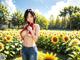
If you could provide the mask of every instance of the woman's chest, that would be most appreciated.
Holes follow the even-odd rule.
[[[29,32],[28,30],[24,30],[23,33],[24,38],[32,38],[32,36]],[[35,34],[36,33],[35,29],[31,31],[34,33]]]

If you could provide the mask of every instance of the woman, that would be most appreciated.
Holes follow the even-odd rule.
[[[35,22],[36,18],[35,14],[31,9],[27,9],[24,14],[24,19],[25,23],[27,23],[25,27],[24,27],[20,33],[22,40],[21,38],[22,42],[22,47],[23,45],[22,50],[22,59],[25,60],[37,60],[38,52],[37,48],[36,43],[40,34],[39,35],[40,29],[40,28],[39,24],[36,24]]]

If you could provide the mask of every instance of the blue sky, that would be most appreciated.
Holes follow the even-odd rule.
[[[17,9],[23,11],[21,12],[25,12],[26,9],[30,8],[39,13],[43,15],[47,18],[49,18],[50,15],[54,15],[55,18],[59,13],[61,9],[62,10],[65,6],[67,6],[71,5],[78,6],[80,7],[80,0],[0,0],[0,2],[7,6],[9,11],[12,13],[17,10]]]
[[[46,13],[51,7],[51,6],[57,4],[55,3],[59,1],[57,0],[15,0],[15,4],[17,8],[24,10],[23,11],[28,8],[31,8],[35,10],[35,9],[39,9],[42,13]],[[58,0],[60,1],[62,0]]]

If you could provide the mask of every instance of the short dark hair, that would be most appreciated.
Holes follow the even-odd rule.
[[[27,18],[29,12],[34,18],[33,23],[35,23],[36,17],[35,13],[33,13],[35,12],[31,10],[33,9],[27,9],[24,14],[24,22],[27,22],[28,23],[26,18]]]

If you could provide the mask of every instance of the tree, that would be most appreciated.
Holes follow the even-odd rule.
[[[6,24],[8,20],[9,13],[7,7],[0,3],[0,24]]]
[[[63,7],[65,8],[61,10],[63,11],[60,11],[59,17],[60,16],[64,17],[68,15],[69,16],[73,15],[71,14],[73,13],[80,12],[80,8],[76,6],[75,7],[73,6],[69,6],[67,7]]]
[[[41,29],[48,29],[49,21],[43,16],[37,13],[36,14],[37,18],[36,19],[36,23],[38,23],[40,25]]]
[[[55,21],[55,28],[59,29],[60,27],[60,20],[58,15]]]
[[[54,29],[55,22],[54,19],[53,15],[51,15],[50,18],[48,29]]]
[[[80,29],[80,13],[78,11],[77,13],[73,13],[71,17],[70,16],[71,26],[73,29]]]
[[[76,6],[75,7],[73,6],[67,6],[69,7],[64,7],[66,8],[62,9],[62,12],[61,10],[59,16],[65,18],[63,20],[67,18],[66,17],[70,18],[72,15],[73,13],[80,12],[80,8]],[[68,24],[67,28],[68,26],[71,30],[72,29],[71,26],[71,22],[69,18],[68,22],[67,19],[66,21]]]
[[[18,26],[18,28],[24,24],[23,16],[22,12],[17,10],[17,11],[12,14],[12,23],[15,27]]]

